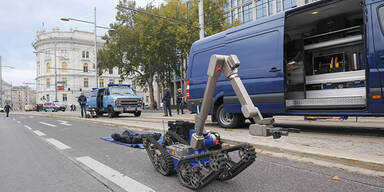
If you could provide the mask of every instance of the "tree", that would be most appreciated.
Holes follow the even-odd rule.
[[[120,0],[117,8],[116,21],[109,26],[112,28],[103,38],[107,41],[102,49],[98,51],[98,57],[100,69],[107,69],[117,67],[121,69],[121,78],[131,77],[140,87],[148,87],[151,107],[153,107],[154,101],[153,82],[155,81],[163,86],[170,83],[172,72],[178,75],[182,73],[179,66],[183,59],[187,59],[190,48],[193,42],[198,39],[198,29],[194,26],[198,26],[198,4],[197,0],[193,1],[188,6],[181,0],[170,0],[158,7],[150,5],[144,8],[137,8],[151,14],[158,15],[191,24],[193,26],[183,25],[149,15],[126,10],[121,7],[127,7],[136,8],[135,1]],[[224,10],[222,10],[227,0],[205,0],[204,5],[206,35],[212,35],[231,26],[225,23]]]

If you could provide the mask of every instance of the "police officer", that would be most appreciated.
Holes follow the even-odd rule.
[[[6,104],[4,108],[6,115],[6,117],[9,117],[9,113],[11,108],[9,104]]]
[[[180,88],[178,89],[177,98],[177,114],[179,114],[179,109],[181,110],[181,114],[184,114],[183,110],[183,106],[184,102],[183,100],[184,96],[183,93],[182,93]]]
[[[82,91],[81,96],[78,97],[78,101],[80,106],[81,106],[81,117],[83,118],[86,114],[86,109],[87,99],[84,95],[84,91],[83,93]]]
[[[169,112],[169,116],[172,116],[170,105],[171,97],[171,95],[168,89],[168,86],[165,86],[164,91],[164,95],[162,100],[163,102],[164,112],[164,116],[168,116],[167,109]]]

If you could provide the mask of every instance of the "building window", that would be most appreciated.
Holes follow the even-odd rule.
[[[256,9],[257,19],[267,16],[267,10],[266,8],[267,4],[267,0],[260,0],[256,2]]]
[[[241,7],[237,9],[238,17],[239,22],[240,20],[240,24],[243,20],[242,19],[242,12]]]
[[[246,23],[252,20],[253,16],[253,13],[252,4],[249,4],[243,7],[243,11],[244,23]]]
[[[277,8],[276,6],[276,12],[281,12],[282,2],[282,0],[276,0],[276,4]]]
[[[84,63],[83,68],[83,72],[88,72],[88,64],[86,63]]]
[[[51,64],[47,63],[46,68],[46,72],[49,73],[50,71],[50,65]]]
[[[84,78],[84,87],[87,88],[88,86],[88,78]]]
[[[229,12],[228,12],[224,14],[225,18],[225,22],[227,23],[231,23],[230,22]]]
[[[121,75],[122,73],[122,68],[118,68],[118,74]]]
[[[113,68],[109,68],[109,74],[113,74]]]
[[[231,0],[231,8],[234,8],[235,6],[234,1],[235,3],[235,0]]]
[[[63,62],[62,65],[62,70],[63,72],[67,72],[68,68],[68,66],[66,62]]]
[[[63,94],[62,96],[63,100],[63,102],[67,102],[67,94]]]
[[[99,82],[100,86],[98,87],[104,87],[104,79],[100,79]]]
[[[268,11],[269,9],[268,15],[273,15],[274,14],[273,7],[273,1],[272,0],[268,0]]]
[[[85,58],[85,51],[82,51],[82,58]]]
[[[114,79],[109,79],[109,84],[114,84]]]
[[[67,88],[67,78],[64,78],[63,76],[62,81],[65,83],[63,84],[65,88],[66,86]]]
[[[235,15],[235,10],[232,10],[231,13],[231,18],[233,24],[236,20]]]
[[[86,51],[86,58],[89,58],[89,53],[90,52]]]
[[[296,0],[283,0],[283,9],[286,10],[296,6]]]
[[[237,0],[237,6],[240,6],[242,4],[241,0]]]
[[[46,80],[46,84],[47,88],[50,88],[50,78],[47,78]]]
[[[89,58],[89,52],[87,51],[82,51],[82,58]]]

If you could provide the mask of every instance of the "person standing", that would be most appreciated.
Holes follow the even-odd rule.
[[[182,93],[180,88],[178,89],[177,98],[177,114],[179,114],[179,109],[182,115],[183,114],[184,114],[183,110],[183,106],[184,102],[183,100],[184,96],[183,93]]]
[[[9,117],[9,113],[11,108],[9,104],[6,104],[4,108],[6,115],[6,117]]]
[[[170,91],[168,90],[168,86],[165,86],[164,91],[164,95],[162,101],[163,101],[164,115],[164,116],[168,116],[167,109],[169,112],[169,116],[172,116],[170,105],[171,97]]]
[[[79,96],[78,101],[81,108],[81,117],[84,118],[86,114],[86,109],[87,99],[84,95],[84,91],[83,93],[82,91],[81,96]]]

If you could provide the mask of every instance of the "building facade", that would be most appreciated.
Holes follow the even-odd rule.
[[[245,23],[278,13],[289,9],[307,4],[318,0],[228,0],[228,5],[224,8],[226,12],[225,14],[227,23],[232,23],[237,20],[241,23]]]
[[[11,105],[13,110],[24,110],[26,105],[36,106],[36,91],[27,86],[14,86],[13,88],[12,86],[12,91],[11,95],[12,99],[11,100],[12,104]]]
[[[36,102],[39,104],[49,101],[58,101],[68,106],[72,104],[78,104],[77,97],[83,92],[87,95],[92,89],[96,87],[95,72],[94,36],[94,33],[76,30],[60,31],[57,27],[50,32],[43,30],[37,32],[37,38],[33,45],[35,49],[36,57]],[[132,84],[129,78],[122,80],[118,68],[103,71],[103,74],[99,76],[98,81],[99,87],[104,87],[111,83],[118,84]],[[105,41],[98,37],[97,40],[97,47],[101,48]],[[57,87],[55,87],[55,81],[57,81]]]
[[[12,85],[9,83],[3,80],[1,82],[2,91],[0,91],[0,94],[2,94],[0,104],[1,107],[5,106],[5,104],[9,104],[11,105],[12,98],[12,94],[11,89],[12,91]]]

